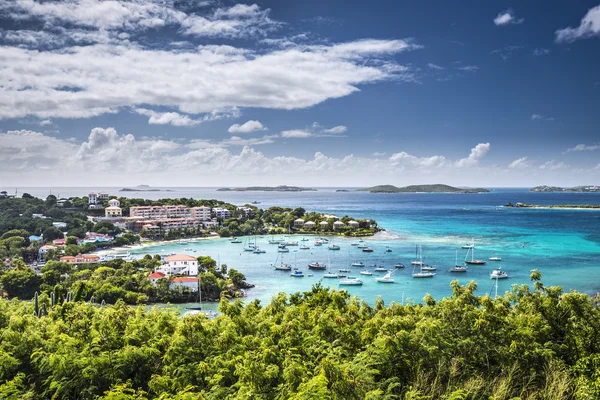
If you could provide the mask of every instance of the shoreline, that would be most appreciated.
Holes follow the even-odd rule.
[[[555,206],[549,205],[545,206],[539,205],[533,205],[513,206],[509,206],[503,205],[502,208],[513,209],[529,209],[552,210],[568,210],[596,211],[600,211],[600,206],[592,207],[585,207],[563,206],[559,206],[561,205]]]

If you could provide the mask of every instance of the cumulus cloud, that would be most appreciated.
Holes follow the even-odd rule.
[[[561,161],[562,162],[558,162],[555,160],[551,160],[547,162],[546,162],[538,167],[543,170],[545,170],[544,169],[553,171],[567,168],[569,166],[568,165]]]
[[[494,23],[496,26],[500,26],[510,24],[520,24],[524,22],[524,18],[517,18],[514,14],[513,10],[512,9],[508,9],[508,10],[502,12],[498,14],[496,18],[494,18]]]
[[[536,121],[554,121],[554,119],[553,117],[549,117],[539,114],[532,114],[531,116],[531,120]]]
[[[513,169],[520,168],[526,168],[531,167],[531,163],[528,161],[528,157],[522,157],[520,158],[515,160],[509,164],[509,168]]]
[[[562,29],[556,30],[556,41],[560,43],[563,42],[569,43],[578,40],[600,35],[600,4],[588,11],[581,21],[579,26],[575,28],[570,27]]]
[[[571,148],[567,149],[567,153],[568,152],[591,151],[600,150],[600,145],[591,145],[579,144]]]
[[[468,157],[457,161],[456,164],[459,167],[463,167],[476,166],[483,157],[489,152],[490,148],[490,143],[480,143],[472,149]]]
[[[294,130],[286,130],[281,132],[281,137],[284,138],[308,138],[313,136],[313,133],[310,132],[306,130],[296,129],[292,129]]]
[[[428,63],[427,65],[430,69],[437,70],[441,70],[445,69],[445,68],[436,64],[432,63]]]
[[[259,121],[255,120],[250,120],[242,124],[235,124],[231,126],[228,130],[229,133],[248,133],[261,130],[267,130],[267,128],[262,125]]]
[[[342,125],[331,128],[325,128],[318,123],[319,122],[314,122],[311,126],[304,129],[296,129],[286,130],[281,132],[280,137],[285,138],[293,138],[298,139],[305,138],[328,137],[345,137],[343,134],[347,131],[347,127]]]
[[[176,112],[158,112],[146,109],[141,108],[137,108],[135,111],[139,114],[149,117],[148,123],[151,124],[163,125],[184,126],[190,126],[197,125],[203,121],[193,119],[186,115],[183,115]]]

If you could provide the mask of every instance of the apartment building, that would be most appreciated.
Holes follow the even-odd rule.
[[[229,210],[225,208],[217,207],[216,208],[212,208],[212,212],[214,213],[217,218],[225,218],[223,219],[231,218],[231,214]]]
[[[206,221],[211,219],[211,208],[206,206],[200,206],[198,207],[194,207],[190,208],[191,217],[200,220]]]
[[[157,219],[180,218],[187,218],[191,217],[191,213],[190,209],[183,205],[170,205],[166,206],[136,206],[130,207],[130,216],[151,219]]]

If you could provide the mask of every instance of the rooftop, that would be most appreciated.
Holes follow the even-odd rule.
[[[198,282],[198,278],[196,277],[176,277],[178,278],[173,278],[172,282],[178,283],[191,282],[189,283],[193,282],[197,283]]]
[[[164,258],[166,262],[183,261],[194,261],[198,260],[194,257],[189,255],[181,254],[178,254]]]

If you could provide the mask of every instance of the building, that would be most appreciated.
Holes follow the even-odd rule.
[[[109,205],[109,207],[105,208],[105,217],[115,218],[123,216],[122,215],[122,209],[120,208],[120,204],[119,200],[115,199],[112,199],[108,201]]]
[[[60,258],[60,262],[65,262],[71,264],[94,264],[99,262],[100,257],[96,255],[85,255],[79,254],[76,256],[64,256]]]
[[[305,222],[303,219],[299,218],[295,220],[294,221],[294,228],[299,229],[303,227]]]
[[[53,240],[53,245],[55,246],[62,247],[66,246],[66,239],[64,238],[61,238]]]
[[[335,221],[333,224],[334,230],[338,230],[346,225],[343,222],[339,221]]]
[[[210,220],[212,215],[211,212],[211,208],[206,206],[201,206],[197,207],[194,207],[190,208],[191,217],[195,219],[201,220],[203,221]]]
[[[353,220],[348,222],[348,225],[354,229],[360,228],[358,227],[360,226],[359,222]]]
[[[256,213],[254,209],[250,207],[245,206],[236,207],[239,214],[245,218],[250,218],[254,217]]]
[[[316,225],[316,223],[312,221],[306,221],[308,222],[304,223],[304,228],[309,229],[314,229]]]
[[[177,277],[173,278],[170,285],[171,289],[182,288],[189,288],[193,292],[197,292],[199,289],[199,284],[198,277]]]
[[[35,218],[46,219],[47,217],[40,213],[33,213],[32,216],[32,218]]]
[[[53,222],[52,225],[59,229],[66,229],[67,227],[67,223],[63,222]]]
[[[212,212],[214,213],[217,218],[221,218],[226,219],[231,218],[231,214],[229,210],[225,208],[218,207],[216,208],[212,208]]]
[[[138,206],[130,207],[130,216],[151,219],[183,218],[191,218],[191,210],[183,205],[168,205],[166,206]]]
[[[98,198],[96,193],[92,192],[91,191],[88,195],[88,204],[90,205],[94,205],[98,202]]]
[[[171,256],[165,258],[165,264],[164,264],[156,270],[167,275],[183,275],[194,276],[198,275],[198,262],[196,258],[192,256],[183,254],[179,254]]]
[[[57,247],[50,245],[43,245],[38,251],[38,261],[41,262],[46,262],[47,254],[49,251],[53,251],[57,249]]]
[[[104,192],[99,192],[97,196],[97,202],[103,202],[108,200],[109,198],[109,197],[108,193]]]
[[[142,220],[135,222],[134,226],[137,231],[145,229],[150,231],[161,232],[167,232],[171,230],[178,229],[195,229],[200,226],[200,227],[209,222],[205,222],[198,220],[190,218],[174,218],[170,219],[148,220]]]
[[[94,243],[101,243],[110,242],[114,241],[114,237],[107,234],[103,234],[94,232],[87,232],[86,235],[84,239],[80,239],[78,240],[78,244]]]
[[[319,226],[321,230],[325,230],[329,229],[329,223],[325,221],[323,221],[319,223]]]
[[[160,279],[162,279],[166,276],[164,273],[158,272],[154,272],[148,276],[148,278],[155,286],[156,282]]]

